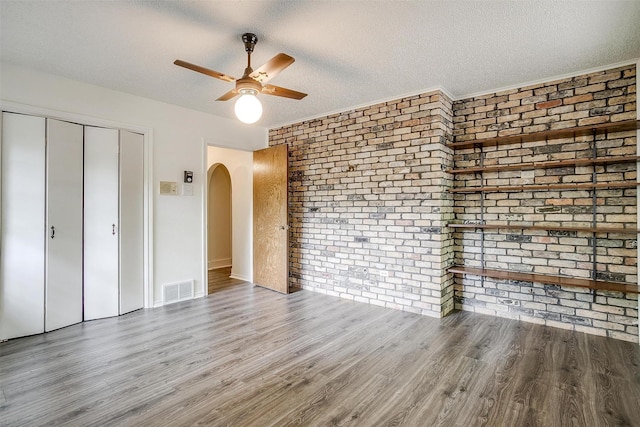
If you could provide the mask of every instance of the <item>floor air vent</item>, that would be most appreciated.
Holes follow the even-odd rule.
[[[194,294],[194,281],[193,280],[189,281],[175,283],[163,285],[163,304],[169,304],[185,300],[192,299]]]

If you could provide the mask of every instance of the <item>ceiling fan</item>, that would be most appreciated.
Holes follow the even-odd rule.
[[[241,94],[235,106],[236,116],[245,123],[254,123],[259,119],[262,113],[262,105],[255,95],[259,93],[299,100],[304,98],[307,94],[300,92],[266,83],[296,60],[292,57],[283,53],[279,53],[263,65],[254,71],[251,66],[251,55],[258,40],[257,36],[252,33],[244,33],[242,37],[247,55],[247,66],[242,77],[238,79],[222,73],[203,67],[180,60],[176,60],[173,64],[216,78],[228,82],[235,82],[235,88],[219,97],[216,101],[227,101]]]

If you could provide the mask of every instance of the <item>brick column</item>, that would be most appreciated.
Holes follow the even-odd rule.
[[[291,285],[352,300],[433,316],[443,316],[453,308],[452,278],[443,271],[451,263],[453,242],[444,224],[453,214],[451,198],[446,189],[452,181],[443,170],[451,166],[452,154],[445,144],[452,131],[452,100],[438,91],[379,104],[271,130],[269,136],[269,145],[288,144],[290,153],[290,269]]]

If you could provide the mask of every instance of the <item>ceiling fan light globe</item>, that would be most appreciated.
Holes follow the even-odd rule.
[[[252,94],[242,94],[235,103],[235,113],[237,118],[242,122],[248,124],[252,124],[258,121],[263,113],[262,104],[256,96]]]

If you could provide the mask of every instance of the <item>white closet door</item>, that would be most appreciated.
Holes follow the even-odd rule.
[[[120,285],[120,315],[143,307],[143,184],[143,135],[121,130],[120,135]]]
[[[84,319],[89,320],[119,315],[119,299],[118,236],[119,232],[118,215],[118,130],[85,126],[84,154]]]
[[[45,242],[44,216],[45,208],[45,118],[8,113],[2,113],[2,208],[0,250],[0,340],[2,340],[44,332],[44,264]]]
[[[46,242],[45,313],[45,330],[50,331],[82,321],[82,298],[83,286],[82,259],[83,255],[82,240],[83,167],[83,127],[80,125],[47,119],[47,168],[46,189],[47,193],[46,224],[47,237]]]

